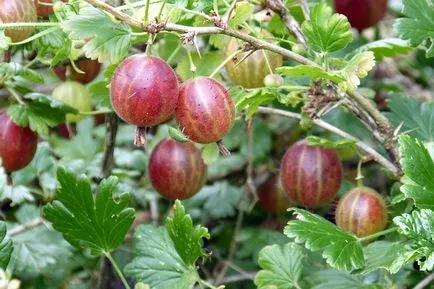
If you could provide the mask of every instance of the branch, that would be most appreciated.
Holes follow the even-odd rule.
[[[302,45],[306,46],[306,42],[301,30],[301,29],[298,23],[290,13],[288,9],[281,0],[265,0],[265,6],[280,16],[285,25],[291,34],[293,34]]]
[[[422,289],[431,284],[434,280],[434,273],[431,273],[431,274],[427,276],[412,289]]]
[[[30,230],[43,224],[44,220],[41,218],[37,218],[35,219],[29,223],[17,226],[8,231],[8,236],[14,236],[22,233],[28,230]]]
[[[107,130],[105,142],[105,147],[104,154],[101,166],[101,171],[104,179],[110,176],[112,171],[113,166],[114,156],[115,142],[117,133],[118,125],[118,116],[114,113],[110,113],[106,115],[106,126]]]
[[[400,169],[393,163],[388,160],[368,145],[355,137],[324,121],[320,119],[313,119],[312,122],[318,126],[323,128],[336,134],[344,138],[355,141],[357,147],[366,153],[370,156],[377,162],[392,172],[396,177],[400,177]],[[267,114],[271,114],[278,115],[290,118],[301,119],[301,115],[297,113],[272,108],[264,107],[259,107],[257,110],[258,113]]]
[[[171,31],[183,33],[192,33],[196,35],[205,34],[223,34],[237,38],[249,43],[253,46],[254,49],[265,49],[280,54],[293,60],[299,63],[307,65],[318,66],[316,63],[306,58],[280,46],[254,37],[246,34],[241,33],[231,28],[209,27],[195,27],[180,25],[172,23],[151,23],[145,26],[143,23],[109,5],[99,0],[88,0],[89,3],[111,14],[116,18],[130,25],[146,32],[153,33],[164,31]]]
[[[399,168],[398,164],[399,158],[399,154],[396,147],[396,141],[394,135],[394,129],[390,122],[371,102],[371,101],[362,95],[354,91],[355,92],[348,93],[349,97],[354,100],[357,105],[372,118],[377,128],[378,133],[374,135],[384,146],[390,156],[392,160]]]

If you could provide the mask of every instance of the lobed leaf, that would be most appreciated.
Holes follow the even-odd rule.
[[[302,23],[302,30],[307,39],[309,46],[314,50],[321,53],[334,52],[346,47],[352,40],[352,34],[350,30],[351,26],[347,19],[344,15],[333,13],[332,8],[325,3],[320,3],[311,8],[310,19]]]
[[[323,250],[323,256],[329,265],[335,268],[350,271],[357,269],[363,268],[364,264],[364,257],[361,244],[356,236],[342,230],[335,225],[320,216],[314,214],[302,209],[290,209],[297,215],[297,220],[289,221],[284,230],[284,234],[298,243],[303,243],[307,249],[313,251]]]
[[[422,142],[416,139],[413,139],[409,136],[405,135],[400,137],[399,141],[401,157],[400,163],[405,174],[405,178],[403,178],[403,184],[401,187],[401,191],[405,194],[407,198],[411,198],[414,200],[416,207],[424,209],[434,209],[434,162],[429,153]]]
[[[255,283],[258,287],[258,289],[264,289],[272,287],[278,289],[284,289],[299,288],[298,283],[301,276],[303,267],[302,260],[303,256],[301,247],[293,243],[289,243],[285,245],[276,245],[268,246],[262,249],[259,254],[259,266],[263,269],[258,272],[255,278]]]
[[[409,18],[396,18],[394,27],[399,33],[401,38],[405,40],[409,40],[414,47],[422,44],[425,42],[429,43],[426,53],[427,57],[434,57],[434,8],[433,10],[434,0],[403,0],[403,13]],[[430,39],[430,42],[426,41]]]
[[[89,248],[92,255],[98,255],[111,252],[119,246],[123,241],[126,234],[131,226],[135,216],[134,209],[128,208],[129,196],[127,193],[119,195],[118,200],[114,200],[114,193],[117,187],[118,181],[116,177],[111,177],[102,181],[94,197],[93,196],[89,179],[83,176],[79,177],[74,174],[60,167],[57,172],[57,175],[60,187],[57,193],[57,200],[50,204],[44,206],[44,214],[47,220],[53,223],[53,227],[58,231],[62,233],[65,239],[74,246],[80,248]]]

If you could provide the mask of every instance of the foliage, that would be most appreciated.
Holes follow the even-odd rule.
[[[419,288],[434,269],[434,109],[433,104],[434,0],[403,0],[401,7],[389,2],[386,21],[359,32],[351,28],[351,15],[336,14],[330,1],[223,1],[209,0],[129,1],[53,1],[53,15],[37,18],[34,23],[8,23],[0,3],[0,110],[5,111],[18,126],[28,127],[39,135],[38,149],[29,165],[19,171],[8,172],[0,165],[0,270],[1,287],[35,289],[133,288],[138,289],[248,288],[279,289],[344,289]],[[152,186],[148,170],[150,154],[160,141],[168,137],[180,142],[190,142],[174,116],[153,127],[140,129],[120,119],[111,104],[112,78],[117,67],[126,57],[139,53],[158,56],[169,64],[177,74],[180,86],[192,78],[212,75],[231,95],[237,113],[231,130],[218,143],[196,144],[207,167],[206,181],[198,193],[187,200],[168,202]],[[333,203],[318,209],[292,208],[280,213],[266,211],[288,195],[280,185],[279,165],[286,150],[302,138],[310,145],[336,150],[341,158],[343,175],[340,189]],[[358,237],[335,226],[335,207],[340,198],[357,184],[374,188],[387,202],[389,221],[386,229],[370,236]],[[60,83],[59,70],[68,78],[73,68],[76,73],[99,73],[78,65],[85,58],[98,60],[102,69],[96,78],[84,86],[91,96],[93,111],[81,113],[50,95]],[[264,69],[279,81],[279,85],[250,88],[235,85],[224,66],[231,61],[248,63],[244,76],[257,77],[256,71]],[[21,158],[22,154],[13,150],[26,144],[25,139],[4,137],[6,129],[0,122],[0,158]],[[143,89],[155,98],[166,91],[156,91],[145,74],[123,81],[133,89],[136,81],[146,83]],[[320,172],[314,176],[307,169],[296,182],[312,186],[325,183]],[[271,59],[252,61],[254,56],[266,51],[283,55],[283,65],[275,69]],[[10,32],[21,32],[23,24],[33,30],[32,36],[19,43],[12,43]],[[225,59],[227,45],[235,37],[242,52],[231,59]],[[200,99],[193,103],[199,114],[210,114],[213,108],[211,104]],[[65,123],[67,114],[80,114],[83,119],[75,124]],[[188,175],[168,180],[174,191]],[[140,99],[158,114],[161,108],[148,99]],[[223,112],[213,119],[218,126],[228,120]],[[311,169],[311,161],[302,153],[293,162],[305,162]],[[371,15],[358,15],[364,9],[354,9],[354,13],[367,20]],[[144,143],[145,147],[134,147],[134,139]],[[207,129],[198,122],[197,132]],[[231,155],[222,157],[225,146]],[[201,115],[191,114],[191,119],[199,120]],[[269,190],[280,192],[274,199]],[[217,105],[229,108],[229,101]]]

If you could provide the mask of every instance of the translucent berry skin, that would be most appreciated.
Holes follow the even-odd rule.
[[[143,127],[155,126],[168,120],[173,116],[178,101],[179,91],[178,81],[175,73],[171,67],[160,58],[143,54],[138,54],[129,57],[120,64],[114,74],[111,83],[111,101],[114,108],[119,117],[128,123]]]
[[[384,230],[387,224],[388,217],[387,214],[387,208],[383,199],[375,190],[367,187],[357,187],[348,192],[339,202],[335,213],[336,223],[339,227],[360,237],[367,236]]]
[[[235,107],[231,96],[223,85],[216,81],[208,77],[199,77],[185,82],[181,85],[178,105],[176,111],[176,119],[183,133],[192,141],[205,144],[219,141],[233,126],[235,118]]]
[[[34,0],[0,0],[0,23],[28,22],[36,22],[37,18],[36,6],[35,5]],[[33,32],[34,28],[27,28],[18,30],[14,29],[5,29],[5,35],[11,38],[12,42],[19,42],[24,40],[31,36]]]
[[[289,148],[285,154],[281,164],[281,179],[283,187],[288,194],[290,200],[295,204],[309,209],[323,207],[332,201],[335,197],[340,187],[342,176],[342,166],[338,155],[333,149],[326,149],[319,146],[309,146],[303,140],[296,143]]]
[[[258,201],[259,205],[266,211],[272,213],[284,213],[289,208],[293,206],[293,203],[289,199],[288,195],[284,190],[281,184],[280,178],[276,175],[277,176],[271,176],[265,183],[258,187],[257,191],[259,200]]]
[[[40,4],[43,3],[53,4],[53,0],[34,0],[37,10],[37,15],[41,17],[47,17],[53,14],[53,6],[51,6]],[[60,0],[63,2],[67,2],[67,0]]]
[[[336,12],[345,15],[348,19],[351,25],[358,30],[361,31],[369,27],[376,25],[385,15],[387,11],[388,0],[335,0],[335,6]]]
[[[202,187],[206,179],[207,168],[202,159],[200,151],[191,142],[183,143],[168,138],[161,141],[154,149],[151,154],[149,162],[149,176],[152,184],[156,191],[169,200],[182,199],[186,199],[191,197],[197,193]]]
[[[32,131],[27,127],[21,127],[15,124],[12,120],[4,111],[0,111],[0,157],[2,160],[2,165],[6,172],[10,173],[21,169],[27,166],[32,160],[36,152],[38,139],[37,134]]]
[[[255,88],[264,86],[264,79],[270,72],[268,65],[266,61],[268,60],[270,66],[273,71],[278,67],[282,66],[283,61],[283,57],[276,53],[264,50],[257,50],[240,63],[237,63],[233,61],[229,61],[225,66],[230,79],[234,84],[242,86],[245,88]],[[244,43],[234,38],[232,38],[225,51],[225,56],[228,57],[236,51],[243,47]],[[241,53],[236,56],[237,60],[241,60],[245,53]],[[273,37],[267,32],[265,36]]]
[[[77,82],[73,81],[66,81],[55,88],[52,94],[53,97],[60,100],[81,112],[88,112],[92,110],[92,103],[90,95],[85,87],[81,84]],[[85,118],[85,115],[73,114],[66,114],[66,122],[77,122]]]
[[[61,80],[66,81],[66,73],[68,66],[69,66],[70,75],[69,78],[70,80],[79,82],[83,84],[86,84],[94,80],[98,75],[101,69],[101,64],[97,60],[85,59],[80,59],[75,63],[78,68],[85,73],[80,73],[74,70],[71,65],[66,66],[59,66],[54,68],[55,73]]]

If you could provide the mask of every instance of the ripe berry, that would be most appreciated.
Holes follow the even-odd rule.
[[[143,54],[130,56],[119,65],[114,74],[111,83],[111,99],[113,107],[120,118],[129,123],[142,127],[154,126],[164,122],[172,117],[175,111],[179,93],[178,81],[174,71],[169,65],[160,58]]]
[[[340,228],[353,233],[360,237],[367,236],[381,231],[387,226],[387,209],[384,201],[381,195],[380,195],[373,189],[366,187],[357,187],[348,192],[340,201],[336,209],[336,223]]]
[[[264,86],[264,78],[271,72],[266,61],[268,60],[270,66],[273,71],[282,65],[283,59],[281,55],[265,50],[257,50],[240,63],[229,61],[225,66],[230,79],[234,84],[242,86],[246,88],[255,88]],[[228,57],[241,48],[237,39],[233,38],[229,43],[225,52],[225,56]],[[237,55],[237,61],[241,60],[244,54],[242,53]]]
[[[348,19],[351,25],[355,28],[361,31],[376,24],[386,15],[387,9],[388,0],[335,0],[335,6],[336,12],[345,15]]]
[[[53,5],[53,0],[34,0],[37,10],[37,15],[41,17],[47,17],[53,14],[53,8],[52,3]],[[67,2],[67,0],[58,0],[60,1]],[[44,3],[51,4],[49,5],[44,5]]]
[[[191,142],[183,143],[178,142],[172,139],[164,139],[155,147],[151,154],[149,162],[149,174],[152,185],[160,194],[170,200],[181,199],[186,199],[191,197],[197,193],[203,185],[206,179],[206,166],[202,160],[201,153]]]
[[[19,170],[27,166],[32,160],[36,152],[38,139],[37,134],[32,131],[27,127],[21,127],[15,124],[11,119],[4,111],[0,111],[0,157],[2,160],[2,165],[8,173]]]
[[[306,145],[305,141],[299,141],[290,147],[285,154],[281,164],[281,179],[283,187],[288,194],[291,201],[298,205],[308,208],[318,208],[326,205],[334,199],[339,189],[341,182],[342,171],[341,164],[338,154],[333,149],[327,149],[317,146]]]
[[[85,58],[79,60],[75,63],[78,68],[85,73],[80,73],[74,70],[71,65],[63,66],[58,66],[53,69],[55,73],[62,81],[66,81],[66,72],[68,68],[70,73],[69,78],[70,80],[79,82],[83,84],[87,84],[93,80],[97,77],[99,73],[101,68],[101,64],[97,60],[93,60]]]
[[[0,0],[0,23],[29,22],[35,22],[37,19],[36,8],[34,0]],[[5,35],[11,38],[12,42],[18,42],[22,41],[26,39],[32,34],[34,29],[30,27],[31,28],[19,29],[5,29]]]
[[[287,209],[293,205],[288,196],[284,190],[281,184],[280,178],[277,176],[271,176],[265,183],[260,186],[257,191],[259,200],[258,201],[261,207],[265,210],[272,213],[284,213]]]
[[[85,87],[81,84],[77,82],[71,81],[66,81],[55,88],[52,94],[53,97],[60,100],[81,112],[88,112],[92,110],[92,104],[90,96],[88,92]],[[86,117],[78,114],[66,114],[66,122],[77,122]]]
[[[184,134],[191,140],[198,143],[211,143],[219,141],[233,126],[235,117],[235,108],[230,94],[219,82],[207,77],[200,77],[184,82],[181,87],[178,104],[176,111],[176,119]]]

